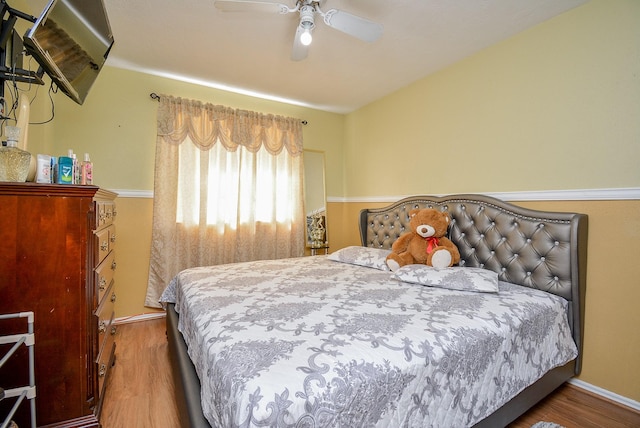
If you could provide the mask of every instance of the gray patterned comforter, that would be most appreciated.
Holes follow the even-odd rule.
[[[498,293],[476,293],[421,286],[392,279],[390,272],[331,261],[324,256],[285,259],[189,269],[175,277],[160,300],[175,303],[180,316],[179,325],[202,385],[202,409],[212,427],[465,427],[481,420],[551,369],[575,358],[577,353],[566,319],[566,300],[552,294],[501,282]]]

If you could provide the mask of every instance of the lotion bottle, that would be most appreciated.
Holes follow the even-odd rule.
[[[84,153],[84,160],[81,165],[81,183],[79,184],[86,185],[93,185],[93,165],[91,161],[88,153]]]
[[[75,154],[74,154],[72,149],[68,149],[67,157],[71,159],[72,164],[71,181],[69,184],[76,184],[76,174],[77,160]]]

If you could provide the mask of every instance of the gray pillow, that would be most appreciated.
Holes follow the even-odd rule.
[[[386,257],[392,250],[358,246],[349,246],[332,253],[327,257],[331,260],[339,262],[373,268],[386,271],[390,271],[386,263]]]
[[[420,264],[413,264],[404,266],[395,271],[392,276],[400,281],[455,290],[479,292],[498,292],[498,274],[493,271],[485,269],[473,267],[459,267],[437,268]]]

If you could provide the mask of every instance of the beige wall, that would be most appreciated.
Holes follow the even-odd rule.
[[[244,96],[155,76],[106,67],[82,107],[60,94],[55,95],[55,121],[30,128],[29,151],[61,155],[70,147],[78,154],[91,153],[97,184],[110,189],[149,191],[153,189],[156,102],[148,97],[152,91],[239,108],[298,117],[310,122],[304,129],[305,148],[326,151],[327,164],[328,225],[331,250],[360,243],[356,229],[358,211],[367,204],[349,201],[361,197],[380,200],[395,195],[566,189],[640,187],[640,57],[640,2],[633,0],[595,0],[493,47],[346,116]],[[589,261],[585,358],[582,380],[640,402],[640,345],[636,327],[640,324],[635,304],[640,298],[633,267],[621,261],[640,250],[640,201],[526,203],[531,207],[580,211],[590,215]],[[151,311],[143,306],[150,248],[152,198],[120,197],[118,201],[117,234],[118,255],[116,316],[122,318]],[[32,108],[32,121],[47,120],[52,109],[44,88],[40,87]],[[27,3],[19,0],[14,8]],[[609,242],[614,235],[616,248]],[[27,93],[34,98],[34,87]]]
[[[350,114],[347,119],[345,158],[345,196],[353,197],[423,193],[484,192],[535,190],[634,187],[640,183],[640,28],[640,0],[593,0],[588,3],[507,40]],[[403,169],[388,169],[392,164],[403,164]]]
[[[117,288],[117,298],[115,307],[116,317],[120,319],[159,311],[155,309],[144,307],[150,257],[151,239],[151,226],[153,203],[153,198],[117,198],[116,232],[116,258],[117,266],[115,279]]]

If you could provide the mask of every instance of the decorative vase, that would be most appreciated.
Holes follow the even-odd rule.
[[[324,216],[317,214],[311,216],[312,221],[311,226],[311,237],[312,241],[311,248],[320,248],[325,245],[325,236],[326,231],[324,223]]]
[[[11,182],[25,182],[29,175],[32,157],[30,153],[17,147],[17,143],[20,131],[20,127],[6,126],[5,131],[7,135],[7,146],[0,147],[0,181]]]

